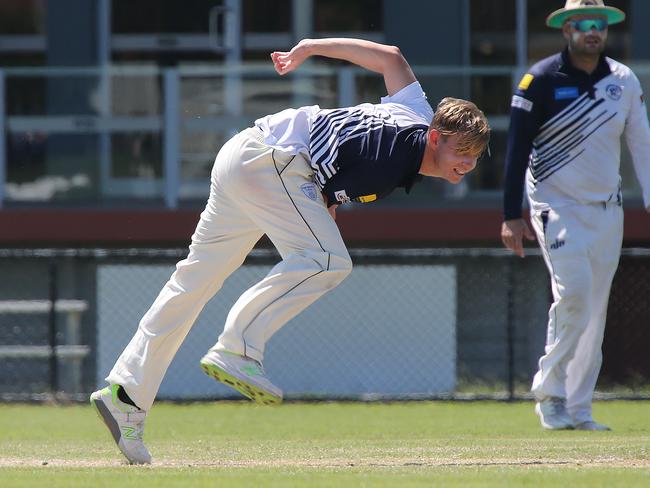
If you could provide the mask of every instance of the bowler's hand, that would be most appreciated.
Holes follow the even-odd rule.
[[[501,232],[501,236],[504,246],[511,250],[520,257],[524,258],[523,237],[525,237],[529,240],[534,240],[535,238],[524,218],[507,220],[502,223]]]
[[[301,41],[288,52],[282,52],[276,51],[271,53],[271,58],[273,62],[276,72],[281,75],[284,75],[296,69],[309,57],[308,40]]]

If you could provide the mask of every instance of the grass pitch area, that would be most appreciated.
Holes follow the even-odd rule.
[[[0,487],[143,487],[322,486],[453,486],[523,486],[650,487],[650,402],[599,402],[595,407],[596,419],[612,426],[613,432],[541,431],[531,403],[460,402],[354,403],[291,403],[276,407],[262,407],[241,401],[178,405],[156,403],[147,421],[145,439],[153,455],[154,465],[143,467],[126,465],[108,432],[90,406],[0,405]]]

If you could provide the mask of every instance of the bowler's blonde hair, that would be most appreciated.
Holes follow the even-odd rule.
[[[441,100],[436,109],[430,128],[438,131],[444,136],[459,134],[457,149],[458,154],[479,156],[486,150],[490,139],[490,128],[487,119],[482,111],[472,102],[461,99],[446,97]]]

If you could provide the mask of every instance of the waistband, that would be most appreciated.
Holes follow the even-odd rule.
[[[608,200],[601,202],[600,202],[603,206],[605,209],[607,206],[611,206],[613,205],[617,206],[622,207],[623,198],[622,197],[622,192],[620,188],[620,186],[618,190],[616,193],[612,193],[608,199]]]

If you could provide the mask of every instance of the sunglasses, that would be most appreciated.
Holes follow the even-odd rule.
[[[569,21],[569,24],[575,29],[581,32],[586,33],[591,32],[591,30],[595,30],[599,32],[602,32],[607,29],[608,25],[607,20],[603,19],[583,19],[581,20]]]

